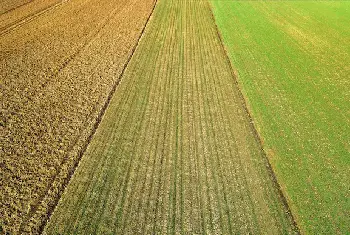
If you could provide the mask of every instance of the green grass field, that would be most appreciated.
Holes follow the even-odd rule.
[[[211,1],[214,14],[233,66],[237,71],[239,83],[243,91],[269,159],[286,196],[293,213],[302,231],[309,234],[345,234],[350,232],[350,84],[350,2],[332,1],[285,1],[267,2],[251,1],[216,1]]]
[[[159,0],[154,13],[116,91],[96,133],[48,224],[45,230],[47,234],[234,234],[298,233],[273,177],[265,156],[245,108],[228,60],[217,33],[215,24],[208,1],[172,0]]]

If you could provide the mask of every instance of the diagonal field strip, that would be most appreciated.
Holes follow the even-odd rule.
[[[71,181],[44,231],[48,234],[108,234],[165,234],[186,233],[191,234],[268,233],[298,233],[288,209],[283,202],[269,169],[267,162],[249,119],[216,30],[215,24],[207,1],[160,0],[135,52],[96,132]]]

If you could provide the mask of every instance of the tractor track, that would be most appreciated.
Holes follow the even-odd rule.
[[[16,21],[4,26],[0,28],[0,36],[2,36],[9,33],[14,30],[25,25],[26,24],[32,21],[46,13],[47,13],[56,9],[68,1],[70,0],[60,0],[60,1],[51,5],[50,5],[43,9],[40,9],[34,12],[29,15],[17,20]]]
[[[110,102],[118,86],[122,79],[122,77],[141,39],[145,29],[151,17],[156,5],[157,0],[154,0],[154,5],[152,9],[150,14],[147,19],[144,27],[141,32],[136,44],[132,49],[132,50],[126,62],[123,67],[122,71],[118,78],[112,87],[111,91],[108,95],[107,99],[102,108],[99,112],[98,116],[88,137],[78,155],[78,159],[75,163],[73,168],[69,171],[69,175],[65,182],[66,186],[69,182],[79,164],[80,161],[84,154],[94,135],[97,129]],[[47,222],[55,209],[62,194],[64,191],[65,187],[64,185],[59,195],[57,195],[54,205],[49,208],[47,214],[47,220],[44,220]],[[40,234],[42,233],[45,227],[46,223],[44,223],[39,227]],[[66,157],[65,162],[67,159]],[[77,140],[76,143],[78,142]]]

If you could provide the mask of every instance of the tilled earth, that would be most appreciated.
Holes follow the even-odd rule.
[[[25,5],[31,2],[33,2],[33,0],[2,0],[0,6],[0,15],[7,12],[11,11],[17,8]]]
[[[39,0],[24,4],[23,0],[8,6],[6,1],[1,3],[0,30],[0,60],[2,65],[0,69],[0,152],[0,230],[15,233],[37,232],[49,214],[79,158],[108,100],[119,80],[120,74],[131,55],[154,5],[154,0],[77,0],[71,1]]]

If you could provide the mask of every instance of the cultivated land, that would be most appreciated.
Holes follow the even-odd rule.
[[[291,217],[276,186],[246,110],[215,27],[208,1],[159,0],[149,23],[137,49],[130,62],[99,126],[61,200],[44,232],[48,234],[168,234],[182,233],[186,234],[275,233],[296,233]]]
[[[288,2],[254,2],[216,1],[211,1],[217,23],[221,32],[233,65],[237,69],[238,79],[249,104],[255,123],[263,140],[267,154],[299,225],[302,231],[311,234],[345,234],[350,232],[350,82],[350,2],[331,1],[315,2],[292,1]]]
[[[53,10],[57,7],[66,2],[61,0],[34,0],[36,1],[31,1],[26,4],[23,4],[15,8],[4,14],[0,14],[0,35],[6,34],[7,32],[11,31],[15,28],[28,23],[41,15],[48,12],[48,11]]]
[[[0,4],[0,14],[2,14],[4,13],[25,5],[31,2],[33,2],[33,0],[2,0]]]
[[[136,44],[154,5],[154,0],[80,0],[68,1],[37,0],[0,15],[1,28],[0,35],[0,102],[0,232],[25,233],[32,232],[36,233],[49,214],[56,202],[83,150],[92,131],[115,87],[122,71]],[[1,2],[1,9],[5,8],[7,2]]]

